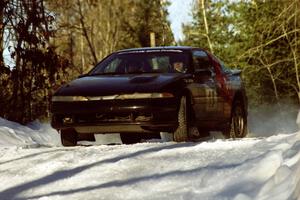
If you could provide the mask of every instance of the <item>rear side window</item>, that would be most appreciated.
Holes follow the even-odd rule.
[[[205,52],[201,50],[195,50],[197,51],[193,51],[193,63],[195,71],[205,69],[211,69],[212,67],[211,62],[210,64],[210,60],[206,52]]]

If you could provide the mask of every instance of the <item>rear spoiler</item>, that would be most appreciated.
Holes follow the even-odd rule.
[[[238,69],[235,69],[231,70],[232,75],[234,75],[239,76],[242,72],[243,71]]]

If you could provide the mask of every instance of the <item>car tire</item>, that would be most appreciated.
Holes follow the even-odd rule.
[[[123,144],[132,144],[139,143],[141,141],[141,137],[142,138],[140,133],[120,133],[120,137]]]
[[[72,146],[76,146],[77,144],[78,137],[78,133],[73,129],[64,129],[60,131],[61,141],[62,145],[68,147]]]
[[[243,105],[241,101],[235,101],[232,108],[231,117],[229,125],[223,132],[223,134],[225,137],[226,138],[242,138],[246,136],[247,134],[247,116]]]
[[[173,134],[173,140],[176,142],[184,142],[188,140],[189,125],[188,116],[188,115],[187,96],[182,96],[180,100],[180,104],[178,114],[178,126],[174,133]]]

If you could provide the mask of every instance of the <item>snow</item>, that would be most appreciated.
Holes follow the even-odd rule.
[[[296,125],[297,123],[299,130],[300,128],[300,110],[299,110],[296,121]]]
[[[8,121],[4,119],[0,118],[0,146],[24,146],[22,147],[29,146],[27,147],[34,146],[61,146],[60,140],[59,136],[55,130],[51,128],[52,127],[48,124],[42,124],[37,121],[33,123],[29,124],[29,126],[23,126],[17,123]]]
[[[119,135],[97,136],[97,142],[92,145],[85,145],[67,148],[61,146],[59,136],[49,125],[35,122],[27,126],[23,126],[0,118],[0,199],[36,199],[45,200],[52,199],[169,199],[232,200],[248,200],[252,199],[267,200],[300,199],[300,132],[289,133],[247,138],[234,140],[230,139],[213,138],[207,141],[191,143],[185,143],[165,142],[156,140],[132,145],[101,145],[105,143],[120,143]]]

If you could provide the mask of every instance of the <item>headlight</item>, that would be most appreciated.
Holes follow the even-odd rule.
[[[136,93],[132,94],[128,94],[120,95],[115,99],[139,99],[156,98],[170,98],[174,97],[174,95],[170,93]]]
[[[170,98],[174,97],[174,95],[170,93],[152,93],[151,96],[152,94],[151,98]]]
[[[66,102],[81,101],[86,101],[90,100],[86,97],[80,96],[53,96],[52,99],[53,102]]]
[[[108,100],[119,99],[123,100],[128,99],[142,99],[165,98],[170,98],[174,97],[174,95],[170,93],[135,93],[133,94],[124,94],[120,95],[100,96],[86,96],[88,97],[80,96],[53,96],[52,99],[53,102],[68,102],[85,101],[89,101]]]

